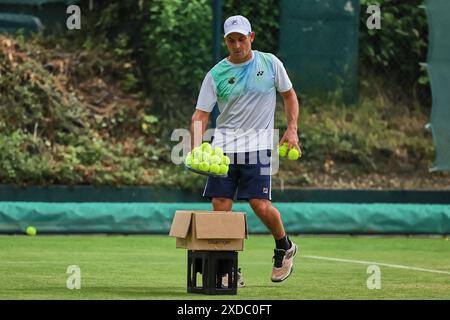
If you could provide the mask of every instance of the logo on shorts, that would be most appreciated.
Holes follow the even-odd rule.
[[[263,193],[267,194],[268,192],[268,188],[263,188]]]
[[[262,71],[259,71],[257,72],[257,76],[262,76],[264,73],[263,69]]]

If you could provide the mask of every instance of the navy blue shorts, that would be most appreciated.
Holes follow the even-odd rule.
[[[266,199],[271,200],[271,150],[258,151],[243,153],[227,154],[230,158],[231,162],[229,166],[228,176],[226,178],[208,177],[204,191],[203,196],[209,198],[226,198],[233,199],[237,192],[237,200],[262,199]]]

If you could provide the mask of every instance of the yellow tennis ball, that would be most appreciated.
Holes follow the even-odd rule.
[[[223,155],[223,150],[219,147],[215,147],[213,151],[214,155],[216,155],[220,157],[224,156]]]
[[[229,170],[229,166],[224,164],[222,164],[220,165],[220,169],[219,173],[223,175],[227,174]]]
[[[192,152],[189,152],[186,157],[184,161],[185,165],[190,166],[192,162],[192,161],[194,158],[191,153]]]
[[[37,233],[37,231],[35,227],[31,226],[27,227],[26,231],[27,235],[31,236],[35,236]]]
[[[300,151],[299,150],[295,148],[291,148],[289,151],[288,156],[289,160],[295,160],[299,159],[300,155]]]
[[[209,163],[210,162],[211,154],[206,151],[203,151],[202,156],[202,161]]]
[[[191,163],[190,166],[192,168],[198,170],[196,169],[200,169],[199,168],[200,161],[198,159],[194,158],[193,158]]]
[[[222,160],[222,158],[217,155],[214,155],[210,157],[210,163],[213,164],[217,164],[217,165],[221,164]]]
[[[230,158],[228,156],[224,155],[223,154],[222,160],[222,164],[224,164],[228,166],[230,163]]]
[[[209,163],[205,161],[202,161],[199,165],[199,170],[206,172],[208,172],[210,167]]]
[[[278,148],[278,152],[281,157],[285,157],[287,155],[288,151],[288,145],[289,144],[285,143]]]
[[[220,169],[221,169],[219,164],[213,163],[215,164],[211,164],[209,168],[209,171],[213,173],[218,174],[220,173]]]
[[[209,144],[211,143],[205,142],[203,143],[202,143],[201,147],[202,151],[210,154],[212,153],[212,146]]]
[[[193,149],[192,153],[194,158],[200,160],[198,161],[202,161],[203,153],[203,152],[200,147],[197,147]]]

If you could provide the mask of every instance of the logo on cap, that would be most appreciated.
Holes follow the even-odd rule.
[[[249,35],[251,32],[251,25],[247,18],[246,18],[242,16],[239,15],[230,17],[225,21],[224,26],[224,35],[225,37],[229,34],[233,32],[242,33],[240,34]]]

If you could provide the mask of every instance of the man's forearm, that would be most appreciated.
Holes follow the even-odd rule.
[[[299,105],[296,95],[293,93],[284,101],[285,107],[286,116],[287,120],[287,124],[288,130],[293,130],[297,131],[298,127]]]
[[[203,135],[206,129],[208,119],[205,120],[193,120],[191,123],[190,131],[191,139],[191,150],[198,146],[200,146],[202,142]]]

